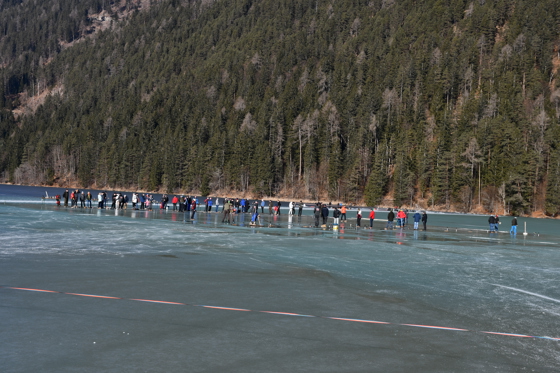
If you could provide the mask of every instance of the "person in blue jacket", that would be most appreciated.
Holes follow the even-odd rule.
[[[417,210],[416,212],[413,216],[414,224],[414,230],[418,230],[419,222],[420,222],[422,217],[420,213]]]
[[[250,225],[256,225],[259,220],[259,215],[258,208],[257,208],[252,215],[251,221]]]

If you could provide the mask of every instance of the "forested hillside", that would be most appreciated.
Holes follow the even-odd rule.
[[[555,216],[560,209],[560,78],[560,0],[415,0],[176,0],[111,2],[107,0],[0,0],[0,73],[3,83],[0,98],[0,170],[6,183],[72,183],[87,186],[209,193],[237,191],[241,194],[364,202],[370,205],[406,205],[433,208],[524,213],[542,211]]]

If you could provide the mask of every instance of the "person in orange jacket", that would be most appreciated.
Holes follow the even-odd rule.
[[[340,219],[342,222],[346,222],[347,219],[346,214],[347,210],[346,206],[343,205],[340,210],[341,214]]]

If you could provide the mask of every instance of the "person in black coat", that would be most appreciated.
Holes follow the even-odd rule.
[[[494,215],[490,215],[490,217],[488,219],[489,226],[489,230],[490,232],[494,232],[495,230],[496,219]]]
[[[514,217],[512,220],[511,225],[510,234],[516,235],[517,233],[517,226],[518,224],[517,217]]]
[[[390,209],[387,218],[387,222],[386,229],[393,229],[393,223],[395,216],[395,215],[392,209]]]
[[[80,208],[85,208],[85,200],[86,200],[84,192],[82,191],[80,195],[79,194]]]
[[[423,224],[424,231],[426,231],[427,220],[428,218],[427,214],[424,210],[422,216],[421,220]]]
[[[314,214],[315,222],[315,227],[318,227],[319,225],[319,221],[321,214],[321,208],[319,204],[315,205],[313,213]]]
[[[338,208],[336,207],[335,206],[333,213],[334,223],[332,224],[337,225],[339,224],[340,214],[341,214]]]
[[[69,193],[69,192],[67,188],[63,194],[64,202],[64,206],[67,207],[68,207],[68,202],[70,194]]]
[[[325,205],[324,204],[321,210],[321,213],[323,221],[323,225],[326,225],[328,220],[329,212],[329,210],[327,206]]]

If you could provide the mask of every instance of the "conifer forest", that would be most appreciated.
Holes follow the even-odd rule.
[[[560,211],[560,0],[4,0],[0,0],[0,181],[19,184],[52,185],[209,194],[228,194],[359,203],[375,206],[414,206],[444,210],[557,215]]]

